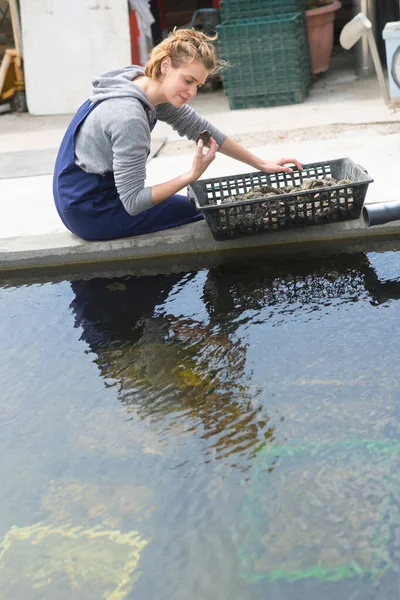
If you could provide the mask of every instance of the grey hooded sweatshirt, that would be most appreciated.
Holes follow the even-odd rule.
[[[107,172],[113,172],[118,194],[127,212],[131,215],[136,215],[153,206],[151,187],[145,187],[147,154],[150,148],[150,137],[151,127],[156,119],[167,122],[182,136],[194,141],[199,132],[205,129],[209,130],[220,147],[227,137],[187,105],[177,108],[168,103],[153,106],[145,92],[131,80],[144,74],[144,68],[137,66],[130,67],[105,73],[94,78],[92,93],[90,98],[92,102],[104,101],[94,108],[84,121],[76,137],[75,162],[80,168],[89,173],[103,174]]]

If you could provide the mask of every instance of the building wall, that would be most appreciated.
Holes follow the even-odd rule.
[[[20,0],[27,102],[29,113],[36,115],[73,113],[90,94],[92,77],[99,73],[130,64],[131,59],[128,5],[126,0]]]

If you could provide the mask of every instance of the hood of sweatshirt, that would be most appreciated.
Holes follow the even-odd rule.
[[[155,112],[155,108],[144,91],[132,81],[135,77],[144,75],[144,68],[142,67],[133,65],[117,70],[106,72],[95,77],[92,81],[92,92],[90,98],[91,102],[96,102],[111,98],[122,97],[132,97],[137,98],[147,105],[152,112]]]

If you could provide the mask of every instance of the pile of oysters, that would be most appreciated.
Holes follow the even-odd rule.
[[[344,186],[354,183],[348,179],[337,180],[333,178],[307,178],[298,186],[286,186],[278,188],[272,186],[264,185],[250,189],[247,193],[228,197],[221,202],[226,203],[241,201],[256,198],[268,197],[292,193],[299,191],[313,190],[314,189],[324,187],[330,187],[338,185]]]
[[[251,200],[260,200],[260,202],[224,209],[228,213],[224,218],[221,211],[222,220],[229,219],[229,227],[244,229],[257,225],[257,229],[280,228],[288,225],[301,224],[313,224],[330,221],[334,221],[345,215],[354,208],[354,202],[353,189],[346,187],[354,183],[351,179],[345,179],[337,180],[333,178],[307,178],[300,185],[294,186],[275,187],[267,185],[252,188],[245,193],[221,198],[217,204],[229,204]],[[296,195],[299,191],[308,191],[308,194]],[[341,189],[328,190],[333,186],[341,186]],[[279,197],[288,194],[292,194],[283,198]]]

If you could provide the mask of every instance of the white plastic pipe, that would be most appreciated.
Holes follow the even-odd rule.
[[[372,24],[364,14],[360,12],[350,21],[344,26],[340,35],[340,44],[347,50],[353,47],[356,42],[366,33],[372,57],[382,94],[387,105],[390,107],[391,103],[386,82],[384,76],[375,40],[372,29]]]

